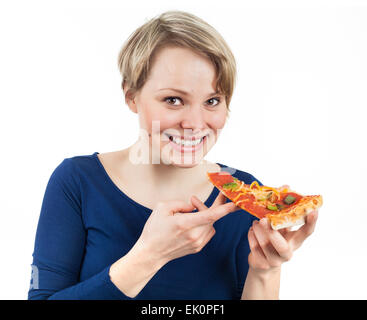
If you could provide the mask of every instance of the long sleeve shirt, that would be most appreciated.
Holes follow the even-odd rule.
[[[112,300],[118,299],[131,300],[111,282],[109,275],[110,266],[128,252],[137,241],[152,210],[134,201],[115,185],[97,156],[98,152],[89,155],[82,155],[66,158],[58,165],[52,173],[47,184],[41,208],[35,239],[30,287],[28,293],[28,299],[58,299],[69,300],[73,299]],[[255,217],[242,210],[238,210],[227,215],[214,223],[216,234],[200,252],[175,259],[167,263],[159,270],[134,299],[240,299],[248,269],[249,245],[247,235]],[[235,177],[249,184],[256,179],[251,174],[218,163],[223,171],[228,171]],[[207,208],[211,206],[218,194],[218,189],[214,187],[205,204]]]

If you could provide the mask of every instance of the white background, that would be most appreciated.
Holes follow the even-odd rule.
[[[0,299],[26,299],[29,285],[35,233],[45,188],[52,171],[66,157],[119,150],[130,146],[138,137],[138,117],[129,111],[123,100],[117,63],[118,52],[126,38],[140,25],[161,12],[173,9],[188,11],[204,19],[220,32],[233,50],[238,66],[238,80],[231,106],[231,116],[217,144],[208,155],[208,160],[222,163],[251,173],[264,184],[278,186],[286,183],[303,194],[323,194],[324,202],[315,232],[282,268],[280,299],[366,299],[367,275],[366,239],[367,215],[366,160],[367,116],[367,1],[157,1],[138,1],[2,1],[0,7],[0,118],[1,164],[0,168],[1,230]]]

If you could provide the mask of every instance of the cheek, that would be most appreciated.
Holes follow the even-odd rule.
[[[149,134],[153,133],[154,134],[158,134],[162,131],[169,128],[175,128],[180,121],[179,113],[175,112],[166,112],[168,111],[161,108],[154,108],[154,105],[150,105],[148,106],[146,105],[141,108],[141,112],[139,114],[140,128],[147,130]]]
[[[145,129],[146,130],[150,133],[152,132],[152,126],[155,121],[161,122],[162,114],[161,115],[157,108],[154,108],[154,104],[140,104],[139,113],[138,111],[139,117],[139,121],[141,129]]]
[[[220,112],[216,112],[210,115],[210,119],[209,124],[210,122],[211,127],[218,129],[222,129],[224,126],[226,122],[227,112],[228,111],[224,110]]]

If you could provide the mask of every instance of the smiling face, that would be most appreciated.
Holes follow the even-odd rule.
[[[126,99],[130,109],[138,114],[141,129],[146,131],[149,136],[149,146],[155,155],[159,154],[159,163],[169,164],[179,167],[192,167],[200,163],[204,157],[216,142],[218,136],[226,121],[227,111],[225,96],[216,92],[216,76],[215,69],[209,58],[204,57],[189,49],[178,47],[164,47],[156,53],[149,76],[146,82],[133,99]]]

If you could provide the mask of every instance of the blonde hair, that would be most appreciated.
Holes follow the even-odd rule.
[[[217,77],[216,82],[216,90],[225,95],[228,111],[234,88],[236,79],[236,64],[234,56],[229,47],[221,35],[210,25],[203,20],[192,14],[181,11],[167,11],[148,21],[133,32],[123,45],[119,53],[118,60],[118,65],[122,78],[122,89],[126,83],[129,88],[129,93],[135,95],[143,86],[147,80],[154,55],[159,49],[165,46],[177,46],[191,49],[200,54],[210,59],[215,67]]]

